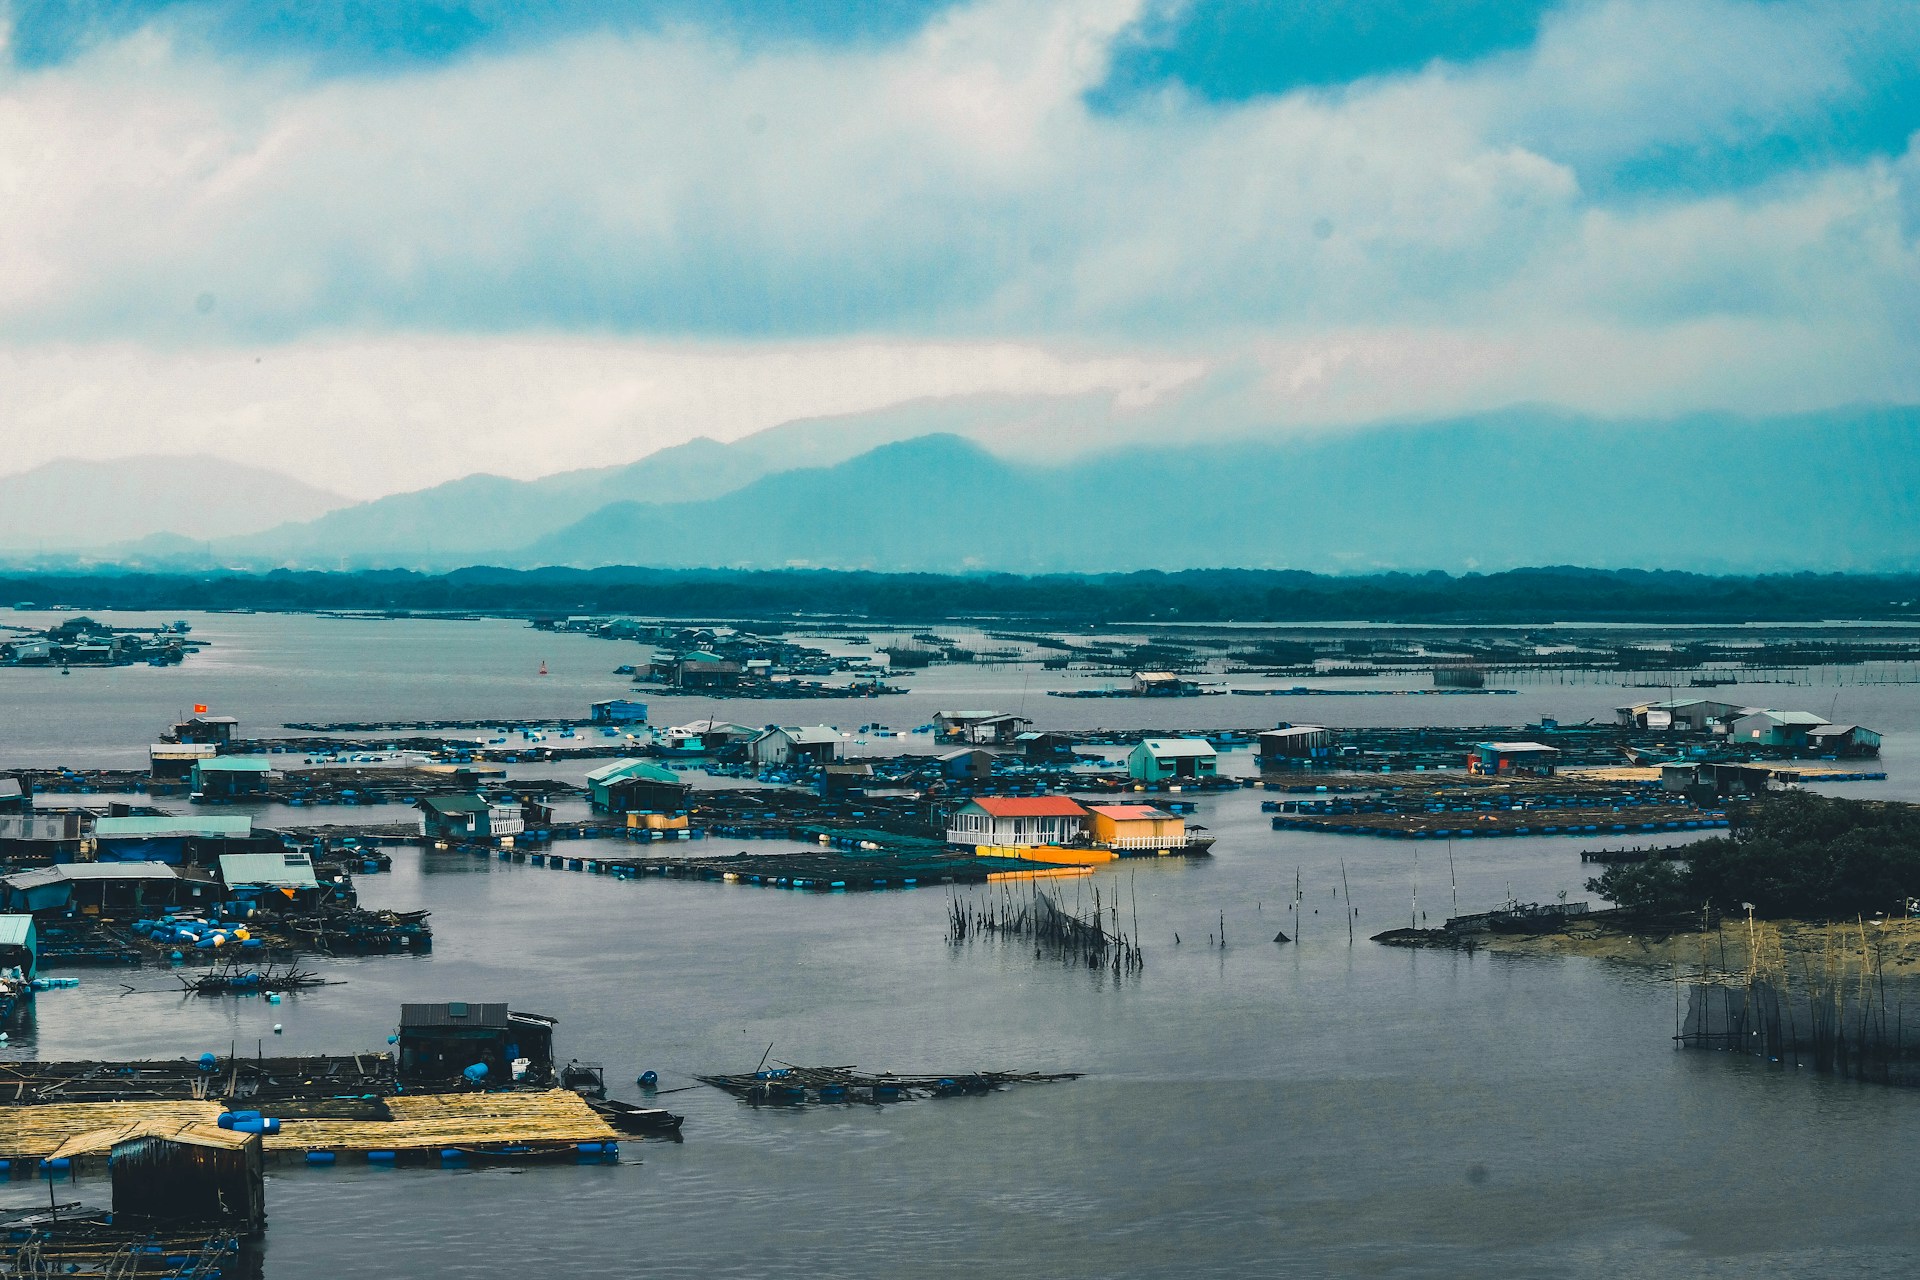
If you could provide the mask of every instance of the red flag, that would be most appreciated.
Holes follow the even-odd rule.
[[[195,714],[205,714],[209,709],[207,704],[194,704],[193,710]]]

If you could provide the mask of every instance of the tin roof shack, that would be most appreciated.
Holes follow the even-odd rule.
[[[186,784],[190,779],[196,762],[213,759],[220,751],[217,745],[210,743],[157,743],[149,745],[150,782],[169,786]]]
[[[954,845],[1011,847],[1060,845],[1078,842],[1085,837],[1089,813],[1085,807],[1066,797],[982,797],[965,802],[954,810],[948,819],[947,842]]]
[[[230,716],[214,716],[201,714],[173,725],[168,736],[176,743],[212,745],[223,747],[230,745],[238,726],[237,718]]]
[[[193,762],[189,785],[194,796],[210,800],[221,800],[266,793],[271,775],[271,765],[268,757],[238,756],[222,756]]]
[[[0,914],[0,969],[18,969],[22,977],[30,981],[37,972],[38,938],[36,923],[31,914]]]
[[[177,865],[210,865],[224,853],[244,851],[244,846],[253,842],[252,818],[244,816],[138,816],[97,818],[93,830],[95,858],[99,861],[151,861]]]
[[[503,1003],[448,1002],[439,1004],[405,1004],[402,1008],[398,1039],[400,1081],[412,1084],[454,1084],[464,1080],[479,1087],[505,1088],[518,1079],[535,1084],[551,1083],[554,1077],[552,1037],[556,1020],[538,1015],[514,1013]],[[514,1069],[517,1060],[525,1058],[527,1063],[520,1073]]]
[[[863,794],[868,786],[872,784],[874,773],[871,763],[861,761],[829,764],[821,768],[818,783],[818,791],[823,797],[852,796]]]
[[[657,681],[677,688],[730,689],[741,684],[743,670],[740,663],[709,651],[699,650],[683,654],[656,656],[651,665],[652,676]]]
[[[1137,697],[1178,697],[1191,696],[1201,691],[1198,684],[1170,671],[1138,671],[1132,675],[1132,692]]]
[[[1661,765],[1662,790],[1682,793],[1698,802],[1709,802],[1758,796],[1783,788],[1774,772],[1766,766],[1740,763],[1674,762]]]
[[[1467,753],[1467,768],[1469,773],[1493,775],[1552,776],[1556,771],[1561,749],[1532,741],[1478,742]]]
[[[1333,751],[1333,732],[1324,726],[1281,724],[1274,729],[1260,732],[1258,754],[1263,761],[1278,762],[1312,761],[1330,759]]]
[[[939,740],[977,745],[1007,745],[1032,722],[1028,719],[1003,712],[971,712],[941,711],[932,716],[936,736]]]
[[[647,704],[622,698],[594,702],[590,706],[590,721],[598,725],[617,725],[646,723],[648,714]]]
[[[0,814],[0,862],[18,865],[44,865],[73,862],[85,852],[88,836],[84,814],[70,810],[47,813]]]
[[[995,756],[992,752],[977,747],[964,748],[943,754],[937,758],[941,773],[945,778],[957,780],[983,781],[991,778]]]
[[[616,802],[615,790],[624,782],[642,780],[656,785],[685,786],[677,774],[665,767],[647,760],[630,758],[611,762],[589,771],[586,775],[590,803],[596,809],[612,812],[627,811],[613,808]]]
[[[31,809],[31,793],[23,785],[17,776],[0,777],[0,814],[22,814]]]
[[[744,744],[759,734],[760,729],[710,718],[670,728],[666,731],[664,746],[671,753],[687,755],[718,754],[737,743]]]
[[[1182,818],[1148,805],[1131,804],[1127,805],[1093,805],[1088,807],[1088,832],[1093,844],[1115,850],[1170,850],[1184,848],[1187,843],[1185,824]]]
[[[1822,724],[1808,729],[1806,735],[1807,749],[1826,755],[1845,757],[1873,757],[1879,754],[1882,739],[1880,733],[1857,725]]]
[[[1072,739],[1060,733],[1040,731],[1029,731],[1016,734],[1014,744],[1030,762],[1042,762],[1071,760],[1074,754]]]
[[[203,872],[185,876],[166,864],[153,862],[114,862],[65,864],[19,872],[0,878],[0,894],[8,911],[25,911],[39,914],[77,910],[86,914],[119,913],[154,906],[177,906],[201,900],[213,885]]]
[[[51,1158],[67,1160],[105,1153],[110,1157],[113,1213],[116,1225],[156,1228],[192,1225],[215,1226],[248,1235],[261,1232],[266,1224],[263,1141],[260,1133],[233,1131],[205,1121],[153,1116],[118,1127],[74,1136],[53,1151]]]
[[[1216,749],[1204,739],[1173,738],[1145,739],[1128,755],[1128,773],[1136,781],[1151,783],[1181,779],[1203,779],[1217,776],[1218,760]]]
[[[749,744],[749,755],[755,764],[781,766],[824,766],[840,758],[843,740],[838,730],[823,725],[805,727],[789,726],[768,728]]]
[[[1809,730],[1828,723],[1825,719],[1809,712],[1748,708],[1730,723],[1730,738],[1744,744],[1795,749],[1807,747]]]
[[[219,877],[231,900],[256,902],[282,910],[290,908],[304,911],[316,908],[328,891],[318,881],[310,855],[306,851],[285,850],[275,853],[232,854],[219,858]]]
[[[420,797],[415,804],[420,813],[419,823],[421,836],[437,839],[485,840],[521,835],[526,828],[522,806],[515,801],[494,802],[476,793],[463,795],[441,795]]]
[[[1743,710],[1737,705],[1705,699],[1686,698],[1629,704],[1615,708],[1616,722],[1623,727],[1698,733],[1710,733],[1719,730],[1727,719]]]

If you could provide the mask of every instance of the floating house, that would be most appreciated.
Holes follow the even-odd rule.
[[[937,759],[943,776],[950,779],[979,781],[989,779],[993,771],[994,753],[981,748],[963,748],[940,755]]]
[[[947,841],[954,845],[1007,847],[1059,845],[1085,841],[1089,811],[1076,801],[1063,797],[981,797],[956,807],[948,819]]]
[[[1217,776],[1218,756],[1214,746],[1204,739],[1182,738],[1157,738],[1145,740],[1136,746],[1128,756],[1128,775],[1137,782],[1152,783],[1173,780],[1198,780]]]
[[[88,838],[83,813],[69,810],[65,812],[0,814],[0,861],[13,864],[38,865],[73,862],[83,854]]]
[[[1685,698],[1635,703],[1615,708],[1616,722],[1623,727],[1702,733],[1724,731],[1726,720],[1742,712],[1743,708],[1733,704],[1698,698]]]
[[[662,737],[662,744],[665,750],[675,755],[712,755],[723,751],[737,743],[749,742],[761,732],[759,728],[709,718],[669,728]]]
[[[405,1083],[444,1083],[462,1080],[498,1089],[520,1078],[536,1083],[553,1079],[553,1031],[557,1020],[536,1015],[511,1012],[505,1003],[403,1004],[397,1040],[399,1077]]]
[[[1011,742],[1032,722],[1028,719],[1003,712],[981,712],[941,711],[932,717],[936,737],[942,740],[977,745],[1005,745]]]
[[[1702,800],[1753,797],[1784,788],[1779,776],[1767,766],[1741,763],[1697,762],[1671,762],[1661,765],[1661,784],[1664,791],[1685,793]]]
[[[1030,762],[1045,762],[1071,759],[1074,753],[1072,739],[1066,735],[1054,732],[1026,731],[1015,735],[1014,745]]]
[[[68,1160],[105,1153],[110,1157],[114,1223],[146,1227],[216,1226],[243,1234],[259,1233],[266,1223],[263,1142],[260,1133],[227,1129],[205,1121],[153,1116],[114,1128],[73,1136],[51,1153],[52,1160]]]
[[[1331,759],[1334,747],[1332,731],[1323,726],[1282,724],[1274,729],[1261,732],[1258,739],[1258,754],[1262,760],[1274,762],[1299,762]]]
[[[0,814],[23,814],[31,808],[31,793],[23,787],[19,777],[0,777]]]
[[[722,689],[733,688],[741,683],[743,672],[741,663],[706,650],[695,651],[677,655],[664,654],[656,656],[650,667],[652,677],[657,681],[677,688],[698,689]]]
[[[597,809],[610,812],[623,812],[627,809],[616,809],[616,789],[629,782],[645,782],[657,785],[678,788],[687,786],[671,769],[647,760],[630,758],[614,761],[586,773],[590,804]],[[631,789],[627,808],[633,807]]]
[[[309,854],[303,851],[289,852],[223,855],[219,860],[219,876],[230,898],[240,901],[257,901],[282,909],[291,906],[306,910],[315,906],[324,895]]]
[[[805,727],[770,727],[749,743],[749,755],[755,764],[778,766],[829,764],[838,759],[843,749],[843,738],[838,730],[825,725]]]
[[[1788,748],[1805,748],[1808,744],[1809,731],[1829,723],[1823,718],[1808,712],[1752,708],[1744,711],[1731,721],[1729,737],[1743,744]]]
[[[32,914],[0,914],[0,969],[18,969],[23,978],[30,981],[37,973],[38,937],[36,923]]]
[[[238,722],[236,717],[200,714],[172,726],[170,735],[177,743],[214,745],[220,747],[231,745],[237,730]]]
[[[214,743],[156,743],[149,746],[150,780],[155,783],[178,784],[187,782],[190,778],[195,764],[201,761],[214,759],[218,754],[220,748]]]
[[[522,806],[515,801],[500,802],[488,800],[484,795],[474,794],[427,796],[417,800],[421,836],[435,839],[487,840],[522,835],[526,825]]]
[[[229,850],[228,844],[250,842],[254,836],[251,816],[189,816],[145,816],[103,817],[95,820],[93,831],[95,856],[98,861],[155,861],[172,865],[207,864]]]
[[[620,698],[594,702],[590,706],[590,721],[597,725],[621,725],[646,723],[648,711],[646,703]]]
[[[207,896],[215,886],[205,873],[185,874],[162,862],[114,862],[61,864],[0,876],[0,904],[10,911],[39,914],[71,910],[122,910],[190,904]]]
[[[827,764],[820,771],[818,790],[822,796],[848,796],[862,794],[873,781],[874,772],[871,764],[864,761]]]
[[[1555,773],[1561,753],[1559,749],[1532,741],[1480,742],[1471,748],[1467,757],[1468,773],[1491,775],[1516,775],[1549,776]]]
[[[1188,842],[1184,819],[1149,805],[1088,805],[1088,836],[1093,844],[1115,850],[1167,850],[1184,849]]]
[[[1198,684],[1170,671],[1139,671],[1132,675],[1132,693],[1139,697],[1178,697],[1191,696],[1201,691]]]
[[[1807,729],[1806,742],[1808,750],[1845,757],[1866,757],[1879,755],[1882,738],[1880,733],[1857,725],[1822,724]]]
[[[266,756],[218,756],[196,761],[192,765],[190,783],[193,793],[205,799],[227,799],[264,794],[267,789],[271,773],[271,763]]]

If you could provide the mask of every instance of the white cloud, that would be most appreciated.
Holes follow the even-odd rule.
[[[1201,434],[1446,413],[1534,398],[1602,412],[1784,407],[1916,395],[1914,160],[1840,163],[1731,194],[1670,191],[1598,202],[1581,175],[1668,149],[1749,142],[1847,97],[1860,42],[1817,5],[1625,0],[1575,6],[1548,23],[1536,48],[1485,62],[1226,106],[1169,96],[1110,116],[1084,104],[1136,0],[984,0],[895,45],[736,47],[697,31],[583,38],[361,79],[312,79],[292,65],[224,60],[147,31],[50,70],[0,72],[0,347],[14,466],[42,451],[214,450],[285,465],[352,493],[379,492],[479,468],[525,474],[626,459],[699,431],[728,437],[793,416],[866,410],[920,395],[1102,396],[1033,410],[1058,431],[993,429],[1031,451],[1169,429],[1164,391],[1207,367],[1217,378],[1186,393],[1176,429]]]

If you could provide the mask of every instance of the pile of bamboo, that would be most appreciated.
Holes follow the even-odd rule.
[[[501,1145],[555,1146],[616,1141],[620,1136],[572,1090],[556,1089],[547,1091],[395,1096],[385,1100],[394,1117],[391,1121],[286,1120],[279,1133],[266,1138],[267,1151],[405,1151]]]
[[[45,1158],[69,1139],[86,1133],[153,1120],[215,1122],[223,1109],[218,1103],[184,1100],[54,1104],[0,1108],[0,1158]]]

